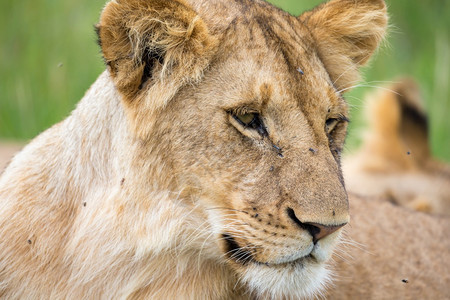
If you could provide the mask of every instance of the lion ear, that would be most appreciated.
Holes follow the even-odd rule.
[[[201,18],[187,5],[181,0],[113,0],[105,6],[97,29],[104,58],[117,89],[122,95],[126,102],[132,103],[148,94],[152,102],[151,107],[163,107],[184,83],[198,80],[213,54],[217,43],[216,39],[210,35],[207,27]]]
[[[423,165],[430,159],[431,153],[429,146],[428,127],[428,118],[425,109],[425,105],[419,87],[415,81],[407,78],[399,79],[395,84],[388,87],[388,89],[379,91],[376,98],[368,102],[367,112],[372,132],[377,138],[377,143],[392,154],[393,145],[403,145],[402,149],[397,152],[404,157],[408,152],[412,155],[408,159],[409,161],[414,160],[415,163]],[[381,147],[371,147],[374,149],[381,149]]]
[[[302,14],[299,18],[310,30],[317,44],[318,53],[336,87],[341,90],[347,89],[355,84],[360,78],[358,68],[366,63],[381,42],[385,34],[387,26],[387,18],[386,6],[383,0],[333,0],[319,6],[313,10]]]

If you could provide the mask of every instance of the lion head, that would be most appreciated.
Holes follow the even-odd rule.
[[[340,156],[344,141],[348,119],[348,108],[342,94],[358,77],[358,67],[366,62],[377,46],[385,31],[387,20],[384,1],[332,1],[298,17],[294,17],[262,1],[164,1],[123,0],[110,2],[103,12],[98,29],[104,57],[115,85],[123,100],[130,127],[143,144],[141,157],[158,161],[158,176],[151,177],[160,187],[180,193],[180,197],[199,203],[212,231],[211,235],[227,262],[250,288],[260,294],[302,296],[311,294],[327,279],[325,265],[339,236],[340,228],[349,222],[348,203],[340,166]]]

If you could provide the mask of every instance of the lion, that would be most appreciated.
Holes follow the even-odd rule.
[[[450,216],[450,165],[441,162],[432,157],[428,137],[428,119],[418,85],[412,79],[404,78],[377,93],[368,101],[367,114],[370,125],[369,132],[364,136],[363,145],[356,153],[344,159],[344,175],[348,190],[363,195],[383,197],[396,204],[408,207],[416,210],[433,214]]]
[[[342,95],[359,77],[359,67],[366,63],[383,38],[387,25],[386,4],[381,0],[332,0],[298,17],[292,16],[261,0],[113,0],[104,7],[97,30],[106,68],[68,118],[39,135],[12,160],[0,180],[0,297],[10,299],[276,299],[295,299],[320,296],[335,278],[332,272],[332,256],[350,219],[348,197],[339,163],[348,121],[348,106]],[[423,256],[432,249],[433,243],[419,243],[418,253]],[[437,291],[445,291],[445,286],[439,285]]]

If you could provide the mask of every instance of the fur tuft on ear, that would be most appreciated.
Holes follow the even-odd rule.
[[[181,0],[113,0],[105,6],[97,29],[104,58],[118,91],[122,94],[126,103],[135,105],[148,95],[152,103],[146,103],[146,107],[163,108],[167,102],[184,83],[198,80],[215,52],[217,42],[216,38],[210,35],[207,27],[201,18],[187,5]]]
[[[367,62],[382,40],[386,32],[388,19],[386,10],[386,6],[383,0],[333,0],[320,6],[313,10],[302,14],[299,18],[310,30],[317,43],[319,56],[327,69],[336,87],[340,90],[347,90],[357,82],[360,78],[358,68]]]

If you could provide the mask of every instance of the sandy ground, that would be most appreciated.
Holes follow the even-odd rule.
[[[13,156],[23,147],[23,144],[21,143],[16,142],[0,141],[0,174],[1,174],[8,164]]]

